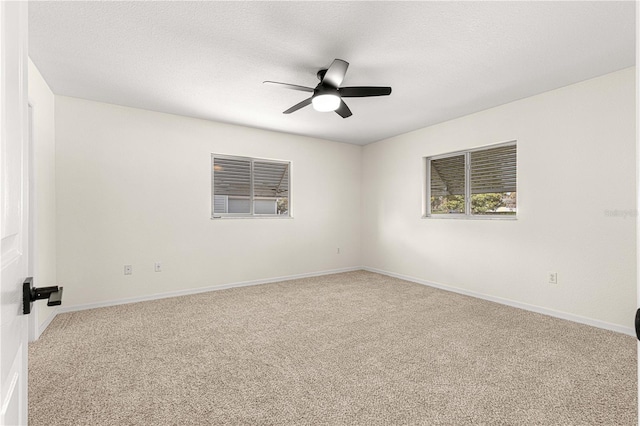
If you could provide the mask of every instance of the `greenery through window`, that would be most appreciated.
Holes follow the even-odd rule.
[[[517,149],[515,141],[486,148],[453,153],[426,158],[427,194],[426,216],[431,217],[499,216],[515,216],[517,212]]]
[[[290,217],[290,163],[285,161],[268,160],[243,157],[227,156],[212,154],[212,218],[231,217],[263,217],[267,216],[284,217]]]

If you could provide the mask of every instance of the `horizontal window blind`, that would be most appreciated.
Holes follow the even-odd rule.
[[[517,142],[514,141],[471,150],[454,152],[432,157],[425,157],[427,171],[426,193],[424,211],[424,217],[498,217],[515,216],[517,212]]]
[[[517,172],[517,158],[516,145],[510,145],[470,152],[470,186],[471,194],[501,193],[510,192],[517,192],[517,186],[516,178]]]
[[[224,195],[215,195],[214,198],[214,212],[217,213],[227,213],[228,211],[228,196]]]
[[[257,197],[284,197],[288,196],[289,188],[289,164],[285,163],[266,162],[260,161],[254,161],[254,195]]]
[[[290,162],[269,160],[212,154],[212,213],[215,218],[225,216],[267,216],[271,215],[284,216],[290,216],[289,210],[290,192]]]
[[[430,160],[431,170],[431,197],[453,195],[465,195],[465,155],[458,155],[456,156]]]
[[[238,196],[249,197],[251,193],[251,161],[247,160],[220,158],[215,157],[214,160],[214,195]]]

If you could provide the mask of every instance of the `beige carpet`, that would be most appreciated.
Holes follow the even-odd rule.
[[[582,425],[636,425],[637,413],[636,343],[632,337],[524,311],[367,272],[360,271],[58,315],[37,343],[29,347],[29,425],[389,425],[537,424]]]

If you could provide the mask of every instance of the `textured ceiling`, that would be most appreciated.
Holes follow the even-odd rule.
[[[116,104],[358,144],[368,143],[635,65],[635,2],[37,2],[29,1],[30,56],[54,93]],[[366,85],[393,86],[392,94],[386,97],[345,99],[354,115],[344,120],[335,113],[322,113],[307,107],[288,116],[281,113],[310,94],[262,84],[264,79],[315,87],[317,70],[329,65],[335,57],[351,63],[342,86]]]

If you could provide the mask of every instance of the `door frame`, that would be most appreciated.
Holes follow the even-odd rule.
[[[36,252],[34,243],[36,240],[36,193],[35,189],[36,181],[35,176],[36,172],[35,165],[35,135],[34,118],[35,110],[33,101],[29,100],[28,107],[28,141],[27,146],[28,152],[26,161],[28,169],[29,184],[28,187],[28,205],[27,238],[28,242],[27,255],[27,275],[34,278],[34,286],[38,286],[36,270]],[[36,306],[28,317],[28,328],[29,334],[28,338],[29,342],[36,341],[39,337],[39,331],[38,310]]]

